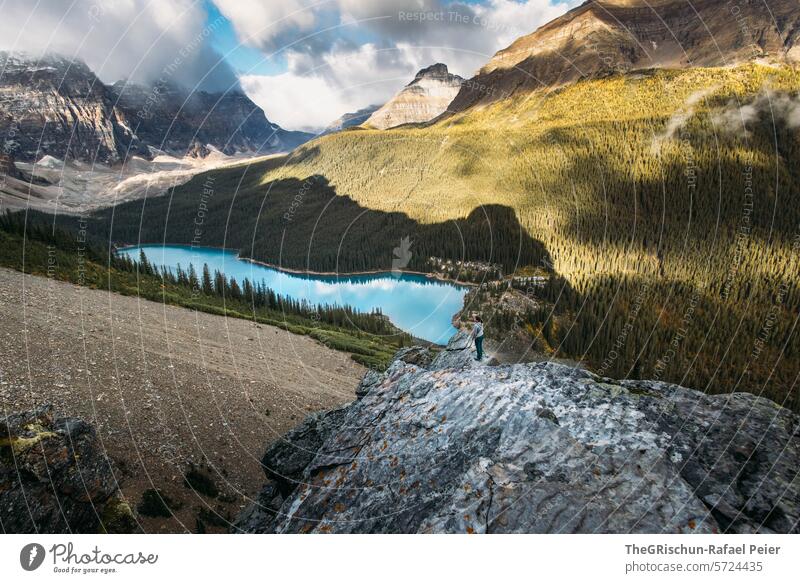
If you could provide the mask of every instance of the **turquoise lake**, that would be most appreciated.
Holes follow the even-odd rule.
[[[199,247],[177,246],[143,245],[120,249],[119,253],[137,261],[142,250],[151,264],[173,270],[179,265],[186,271],[191,264],[200,274],[204,264],[208,264],[212,274],[217,270],[241,283],[246,277],[252,282],[263,282],[277,293],[314,304],[334,304],[350,306],[364,312],[380,309],[396,326],[415,336],[435,343],[444,344],[456,332],[451,323],[452,316],[462,308],[467,287],[430,279],[422,275],[383,273],[365,275],[309,276],[289,273],[240,259],[235,251]]]

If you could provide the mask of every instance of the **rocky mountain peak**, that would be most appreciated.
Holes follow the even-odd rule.
[[[19,160],[28,162],[49,155],[61,160],[78,160],[114,165],[133,155],[150,158],[151,147],[182,157],[198,142],[215,147],[227,154],[248,153],[255,154],[288,151],[311,138],[311,134],[287,131],[271,123],[260,109],[240,90],[221,93],[193,92],[173,83],[151,86],[122,81],[106,86],[85,63],[55,54],[38,57],[22,53],[0,53],[0,143]]]
[[[517,40],[508,47],[498,52],[460,92],[453,102],[450,111],[460,111],[476,105],[543,88],[559,86],[584,78],[651,68],[673,68],[726,66],[757,59],[772,61],[800,61],[800,8],[796,0],[772,0],[768,2],[744,2],[733,7],[725,0],[697,0],[690,3],[683,0],[590,0]]]
[[[421,70],[416,74],[414,79],[389,101],[370,116],[364,125],[381,129],[387,129],[409,123],[422,123],[430,121],[445,112],[453,98],[458,94],[464,79],[457,75],[451,74],[445,64],[437,63]]]
[[[78,72],[91,74],[91,70],[85,62],[78,58],[72,59],[57,53],[49,52],[38,55],[22,51],[0,51],[0,67],[3,73],[22,72],[30,73],[40,71],[65,72],[68,68]]]
[[[462,78],[449,72],[447,65],[442,63],[438,63],[422,69],[417,73],[412,84],[423,79],[430,79],[442,82],[456,82],[459,84],[463,82]]]
[[[357,390],[357,399],[346,407],[314,415],[268,448],[262,460],[268,480],[255,503],[240,516],[235,530],[244,532],[475,533],[630,533],[797,532],[800,515],[800,487],[794,477],[800,460],[799,417],[769,400],[745,393],[710,396],[683,387],[655,381],[615,381],[584,370],[548,362],[491,366],[475,361],[468,337],[460,332],[438,356],[419,346],[401,350],[385,372],[368,371]]]

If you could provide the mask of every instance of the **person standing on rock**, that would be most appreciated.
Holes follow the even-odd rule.
[[[481,317],[479,316],[474,316],[473,321],[474,323],[471,334],[475,344],[477,353],[476,360],[479,361],[483,359],[483,351],[484,329]]]

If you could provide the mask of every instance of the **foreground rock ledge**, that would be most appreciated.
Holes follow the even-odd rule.
[[[92,426],[81,420],[55,416],[52,407],[48,405],[34,410],[0,417],[0,531],[7,533],[129,533],[138,530],[136,519],[128,504],[121,497],[111,464],[107,458]]]
[[[647,381],[611,381],[585,371],[551,363],[482,366],[474,362],[461,336],[432,361],[425,348],[401,350],[385,374],[368,372],[358,389],[359,399],[344,408],[314,415],[267,450],[263,462],[269,479],[255,503],[240,516],[235,530],[240,532],[473,533],[584,533],[797,532],[800,500],[798,416],[768,400],[744,393],[712,396],[670,384]]]

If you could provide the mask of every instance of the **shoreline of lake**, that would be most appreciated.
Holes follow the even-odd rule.
[[[320,272],[309,270],[302,270],[277,266],[269,263],[247,257],[237,256],[238,259],[256,264],[289,274],[296,275],[304,275],[320,277],[328,277],[332,278],[354,276],[367,276],[372,275],[379,276],[383,275],[393,277],[397,274],[406,275],[416,275],[423,276],[427,279],[449,284],[466,287],[477,287],[478,284],[446,278],[439,275],[426,272],[399,269],[395,271],[374,270],[368,271],[344,272]]]
[[[218,247],[151,243],[115,247],[116,254],[136,261],[140,252],[144,252],[149,262],[158,269],[174,270],[179,266],[185,269],[191,265],[198,274],[207,266],[212,273],[219,272],[241,284],[248,279],[253,283],[261,283],[279,295],[313,305],[337,305],[365,313],[377,311],[387,316],[390,322],[399,329],[415,337],[442,346],[457,329],[451,324],[464,307],[464,299],[472,286],[414,271],[381,271],[377,270],[344,274],[306,271],[276,267],[265,262],[241,256],[237,250]]]
[[[139,244],[126,244],[119,246],[115,246],[115,250],[122,251],[126,249],[157,245],[169,247],[179,247],[189,249],[211,249],[235,253],[237,259],[255,264],[288,274],[303,276],[336,278],[337,277],[380,275],[393,276],[397,273],[408,275],[417,275],[441,282],[464,287],[479,287],[479,284],[450,278],[434,273],[400,269],[393,271],[378,270],[339,272],[323,272],[311,270],[304,270],[280,266],[248,257],[241,256],[237,249],[209,245],[197,246],[184,244],[162,243],[141,243]]]

